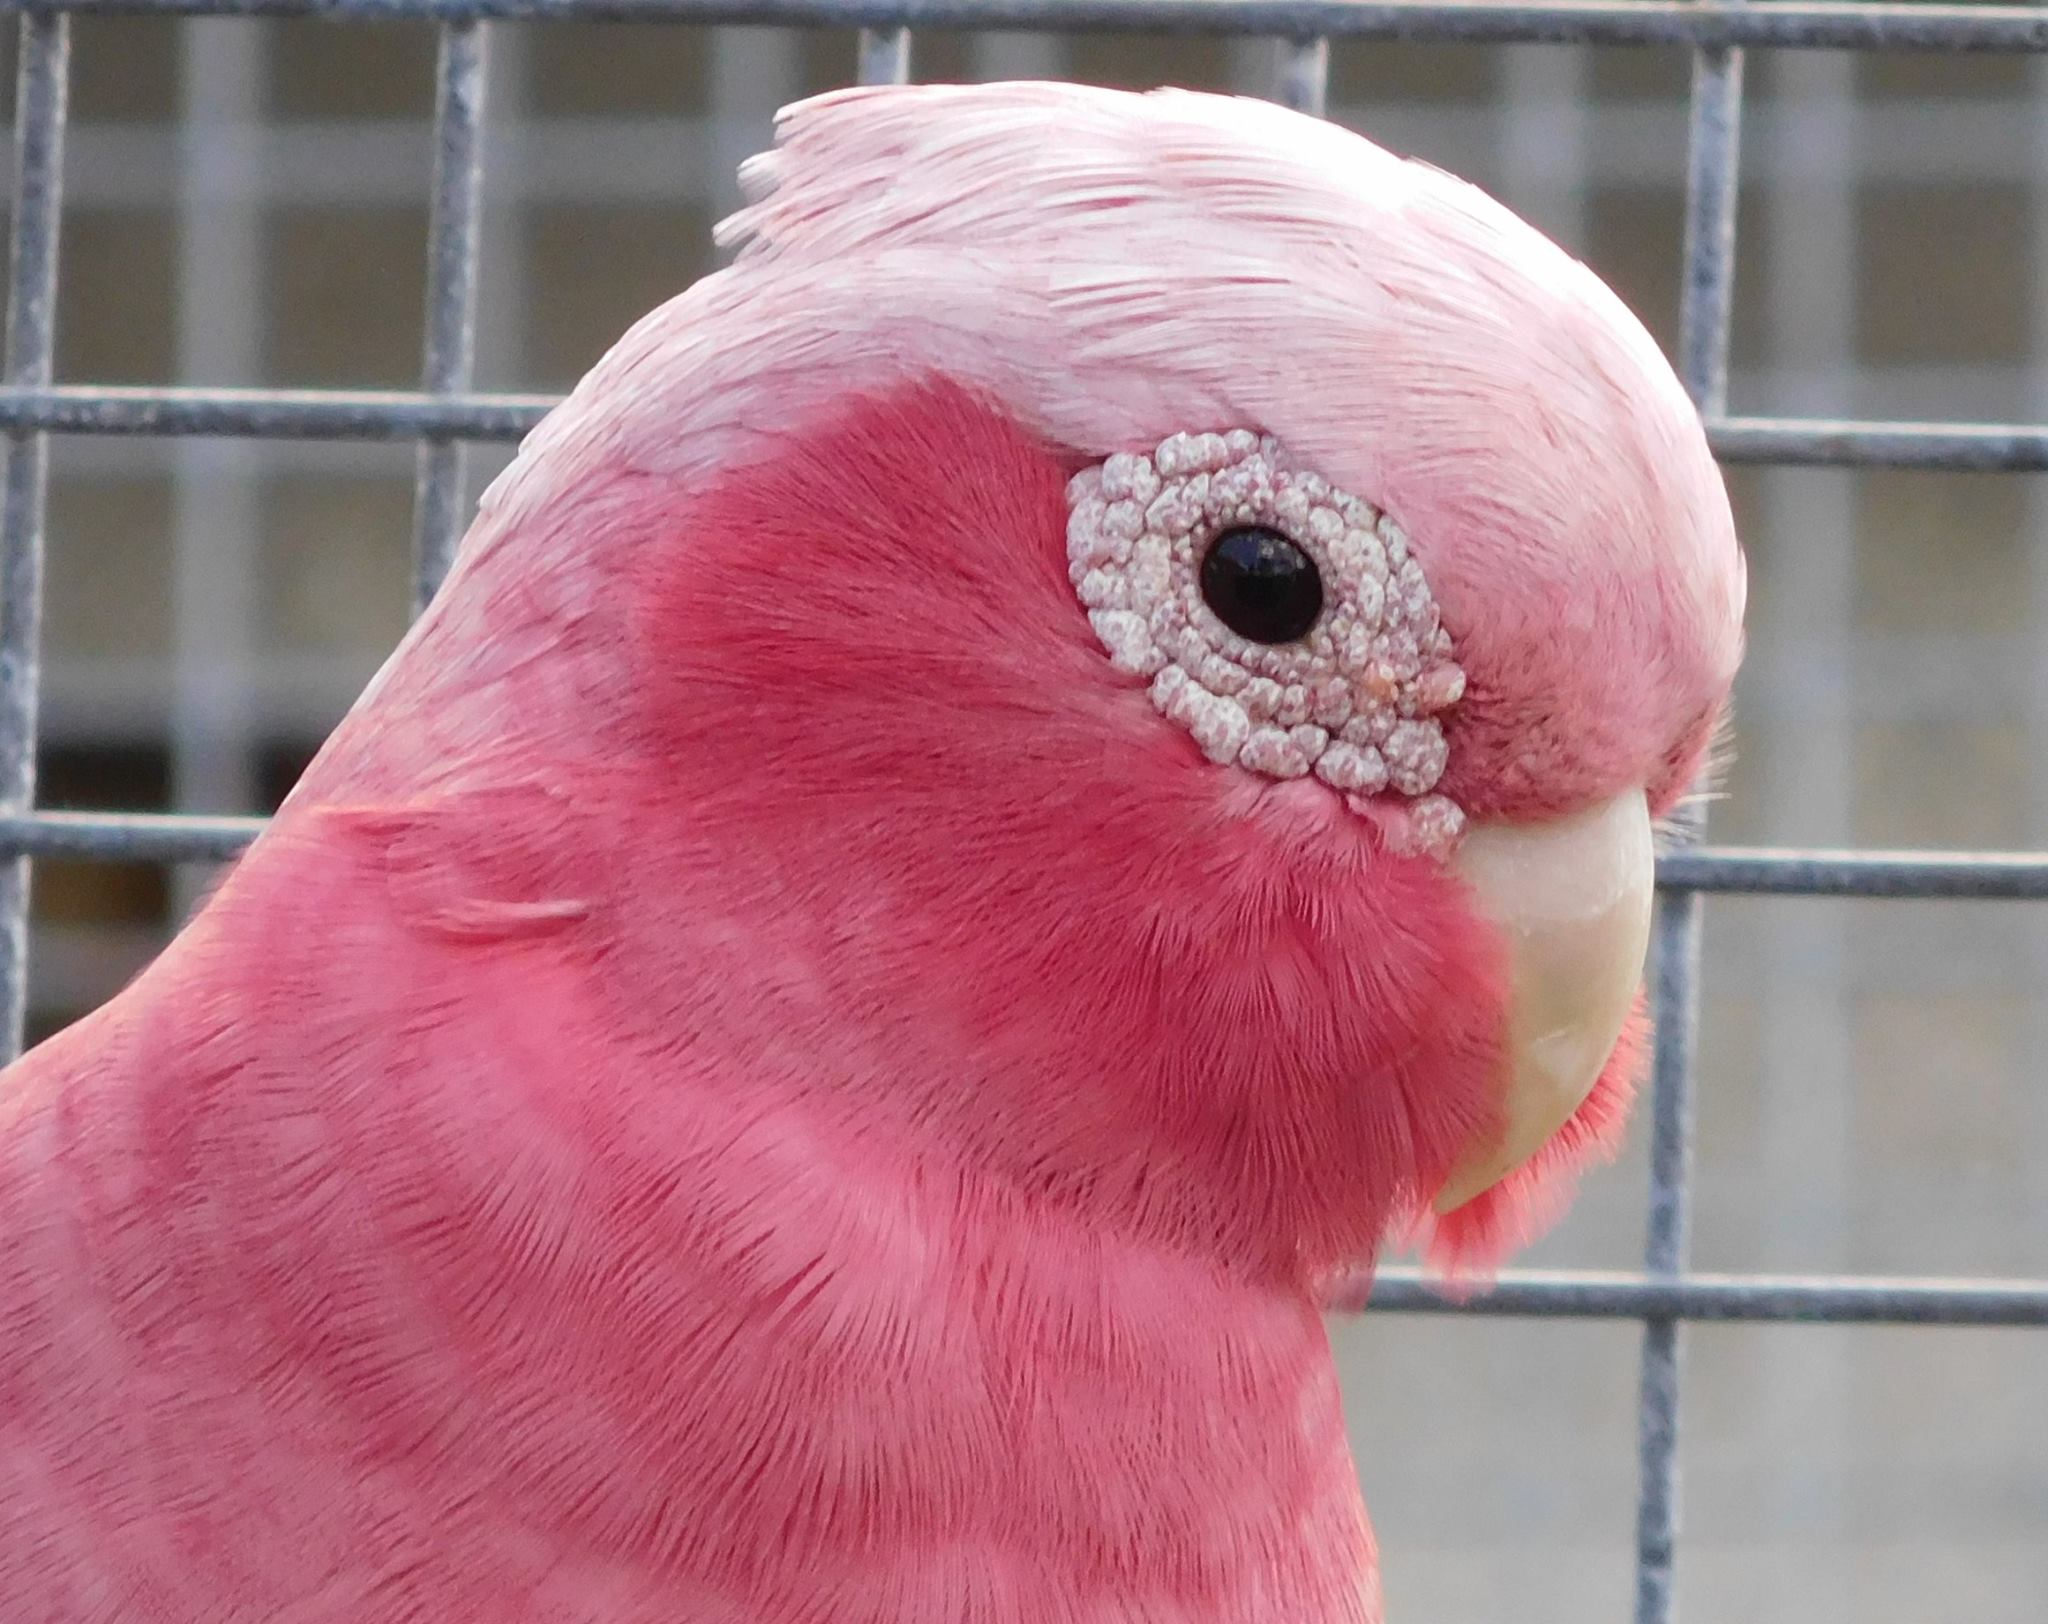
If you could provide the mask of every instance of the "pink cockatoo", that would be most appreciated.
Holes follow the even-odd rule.
[[[1013,85],[850,90],[790,110],[725,235],[739,258],[630,330],[490,490],[451,579],[244,860],[151,970],[0,1078],[0,1611],[7,1624],[481,1621],[534,1624],[1356,1624],[1379,1617],[1378,1580],[1321,1314],[1331,1288],[1395,1241],[1483,1270],[1553,1210],[1577,1165],[1613,1141],[1630,1090],[1656,817],[1685,791],[1722,713],[1740,651],[1744,568],[1698,418],[1651,339],[1593,275],[1473,188],[1334,127],[1243,99]]]

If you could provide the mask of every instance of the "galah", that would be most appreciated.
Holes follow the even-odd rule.
[[[1656,820],[1682,798],[1718,728],[1740,652],[1745,570],[1698,416],[1651,338],[1594,275],[1474,188],[1335,127],[1246,99],[1019,84],[849,90],[789,109],[723,235],[737,259],[637,324],[529,439],[486,498],[450,581],[205,908],[134,985],[0,1076],[0,1617],[13,1624],[470,1620],[541,1624],[1360,1624],[1380,1616],[1375,1560],[1323,1325],[1328,1293],[1392,1244],[1482,1272],[1555,1210],[1578,1165],[1615,1141],[1634,1069]]]

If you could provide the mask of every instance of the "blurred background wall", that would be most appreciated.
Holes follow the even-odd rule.
[[[57,360],[59,382],[412,387],[418,382],[434,38],[424,26],[79,19]],[[1695,1260],[1706,1269],[2048,1273],[2048,917],[2011,905],[1742,900],[1709,902]],[[404,627],[412,447],[62,438],[53,446],[43,805],[244,811],[271,807]],[[2048,480],[2007,475],[1739,470],[1732,481],[1752,560],[1753,649],[1740,691],[1738,755],[1713,827],[1721,840],[1947,847],[2048,845]],[[2048,419],[2048,61],[1785,53],[1751,57],[1731,403],[1736,412]],[[1680,1594],[1687,1619],[1802,1624],[2037,1624],[2048,1615],[2048,1346],[2023,1331],[1704,1327],[1690,1333]],[[637,316],[714,265],[707,234],[779,103],[851,78],[850,33],[501,24],[494,45],[479,386],[563,389]],[[1374,1318],[1337,1327],[1363,1476],[1384,1544],[1393,1624],[1622,1620],[1631,1597],[1636,1326]],[[1330,106],[1345,124],[1481,182],[1590,260],[1670,345],[1676,318],[1687,58],[1675,51],[1336,45]],[[36,871],[33,1023],[42,1035],[111,994],[173,929],[206,875],[45,862]],[[1260,41],[919,35],[918,78],[1063,77],[1266,91],[1274,53]],[[1631,1268],[1641,1253],[1640,1143],[1533,1261]],[[473,490],[504,461],[489,448],[472,454]]]

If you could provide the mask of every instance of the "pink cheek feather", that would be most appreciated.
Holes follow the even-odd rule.
[[[631,812],[648,825],[635,849],[661,854],[631,881],[645,921],[617,981],[644,1020],[710,1024],[735,1052],[802,1056],[800,1087],[844,1120],[888,1121],[918,1156],[949,1157],[1114,1227],[1302,1284],[1366,1260],[1389,1231],[1402,1229],[1488,1114],[1501,1011],[1497,942],[1440,866],[1391,854],[1327,792],[1211,764],[1098,649],[1065,572],[1063,487],[1072,464],[954,385],[936,381],[840,405],[773,456],[688,497],[652,479],[629,524],[635,657]],[[699,993],[710,954],[719,966],[715,1009]]]

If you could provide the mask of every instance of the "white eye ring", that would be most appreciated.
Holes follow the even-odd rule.
[[[1210,758],[1285,780],[1310,774],[1348,794],[1371,795],[1387,789],[1431,804],[1449,754],[1439,716],[1460,700],[1466,683],[1420,566],[1398,525],[1371,505],[1290,464],[1274,439],[1239,428],[1226,433],[1174,434],[1149,454],[1118,453],[1069,484],[1068,571],[1098,637],[1118,669],[1151,678],[1155,706],[1190,732]],[[1205,603],[1199,579],[1202,559],[1217,534],[1250,524],[1281,532],[1315,562],[1325,587],[1323,613],[1301,639],[1274,646],[1233,633]],[[1457,811],[1446,803],[1411,809],[1433,822]]]

